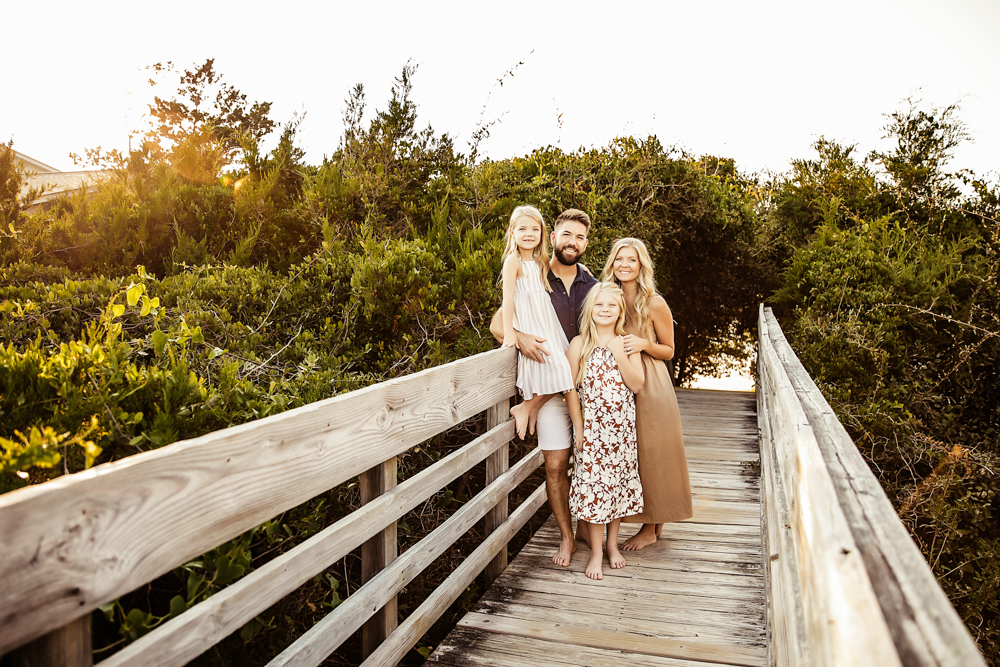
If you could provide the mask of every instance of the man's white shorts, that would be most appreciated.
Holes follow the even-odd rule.
[[[559,395],[555,395],[539,409],[536,425],[536,432],[538,436],[539,448],[543,450],[560,450],[569,448],[572,444],[572,423],[566,406],[565,399]]]

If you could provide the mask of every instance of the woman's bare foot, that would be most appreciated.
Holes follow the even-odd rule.
[[[626,559],[621,553],[616,545],[609,545],[607,551],[609,562],[612,569],[619,569],[624,567],[627,563]]]
[[[525,436],[527,429],[530,412],[530,408],[525,404],[521,403],[510,409],[510,414],[515,420],[515,428],[519,438],[523,440]]]
[[[572,540],[561,540],[559,548],[556,554],[553,556],[552,560],[554,564],[565,567],[569,565],[571,560],[572,555],[576,550],[576,546]]]
[[[657,534],[652,524],[644,524],[640,530],[633,536],[624,542],[621,548],[625,551],[635,551],[640,550],[656,542],[657,540]]]
[[[663,528],[664,524],[660,523],[659,524],[655,524],[655,535],[657,539],[659,539],[661,535]]]
[[[590,557],[588,560],[585,572],[587,577],[592,579],[599,580],[603,580],[603,553],[601,552],[592,550]]]

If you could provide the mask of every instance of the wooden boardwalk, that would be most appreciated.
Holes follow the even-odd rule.
[[[703,667],[708,664],[763,666],[767,664],[765,590],[762,555],[756,400],[753,393],[678,390],[696,516],[687,522],[666,525],[658,545],[626,556],[630,563],[620,571],[605,566],[605,580],[593,582],[583,574],[588,552],[582,543],[569,568],[556,567],[550,560],[558,544],[558,531],[552,518],[535,535],[478,604],[430,656],[429,662],[457,667],[469,665],[555,667],[571,665]],[[622,528],[622,540],[639,528],[628,524]]]

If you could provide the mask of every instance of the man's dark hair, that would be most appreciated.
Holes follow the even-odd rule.
[[[559,214],[553,225],[553,229],[557,228],[563,223],[569,221],[574,221],[583,224],[588,231],[591,224],[591,220],[587,213],[578,209],[568,209]]]

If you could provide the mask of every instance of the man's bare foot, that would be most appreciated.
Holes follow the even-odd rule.
[[[609,562],[612,569],[619,569],[624,567],[627,563],[626,559],[621,553],[616,545],[610,545],[607,551]]]
[[[565,567],[569,565],[571,560],[572,555],[576,550],[576,546],[572,540],[561,540],[559,548],[557,552],[553,557],[552,560],[554,564]]]
[[[635,551],[640,550],[656,542],[657,540],[657,535],[652,524],[644,524],[640,530],[633,536],[625,541],[621,548],[623,551]]]
[[[603,580],[603,570],[602,566],[603,562],[603,556],[602,552],[592,551],[586,567],[585,573],[588,578],[599,580]]]
[[[515,420],[515,428],[519,438],[523,440],[527,430],[530,408],[523,403],[521,403],[510,409],[510,414]]]

